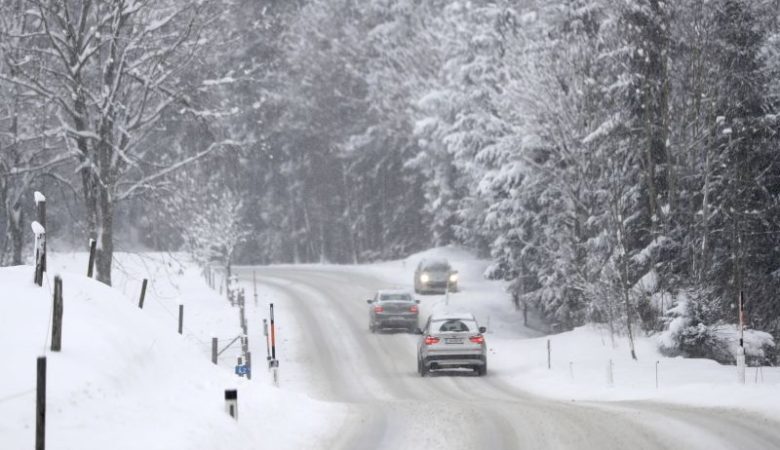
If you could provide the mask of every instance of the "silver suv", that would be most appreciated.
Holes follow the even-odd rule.
[[[487,328],[479,326],[474,316],[468,312],[463,314],[434,314],[429,317],[423,329],[417,331],[421,336],[418,344],[417,361],[419,374],[424,377],[429,371],[442,369],[471,368],[480,376],[487,374],[487,355],[484,334]]]

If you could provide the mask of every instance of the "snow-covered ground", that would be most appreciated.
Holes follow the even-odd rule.
[[[222,340],[239,334],[238,313],[222,296],[207,287],[198,270],[184,259],[163,255],[118,255],[114,290],[85,277],[86,255],[51,255],[49,275],[42,289],[33,285],[31,266],[0,268],[0,353],[3,367],[0,376],[0,449],[33,448],[35,427],[35,389],[36,357],[46,354],[48,362],[47,399],[47,446],[52,449],[167,449],[310,448],[330,430],[328,418],[339,418],[343,409],[340,404],[319,402],[292,390],[270,386],[266,370],[258,370],[251,382],[232,374],[237,346],[221,355],[219,368],[210,362],[210,338],[213,333]],[[64,309],[62,352],[50,352],[51,287],[54,274],[63,275]],[[237,388],[239,395],[239,421],[232,420],[225,412],[224,389]],[[151,279],[143,311],[137,307],[141,281],[145,277]],[[179,301],[185,305],[185,330],[183,336],[177,334],[177,313]],[[283,330],[294,340],[294,329]],[[258,355],[262,368],[264,355]]]
[[[42,289],[32,285],[32,267],[0,268],[0,354],[4,360],[0,378],[0,448],[31,448],[34,439],[35,359],[45,353],[49,364],[47,435],[48,448],[148,448],[152,449],[329,448],[336,431],[362,409],[330,399],[328,387],[351,385],[331,382],[313,370],[312,360],[322,361],[311,330],[303,329],[313,318],[299,319],[300,301],[316,301],[304,285],[290,291],[309,295],[297,298],[282,294],[278,286],[295,281],[275,280],[276,286],[258,286],[256,303],[250,274],[253,268],[241,268],[255,368],[253,381],[238,378],[232,371],[239,352],[236,343],[221,356],[218,368],[210,362],[210,336],[220,337],[220,348],[239,333],[238,309],[230,307],[223,295],[207,286],[199,270],[182,255],[152,254],[118,254],[112,289],[85,278],[86,254],[52,254],[46,283]],[[422,313],[448,310],[473,312],[488,329],[490,387],[500,383],[541,396],[576,402],[607,401],[620,408],[621,401],[648,400],[692,405],[734,407],[780,419],[780,368],[748,369],[748,385],[737,385],[735,368],[710,361],[663,357],[657,352],[654,337],[637,338],[638,362],[630,359],[625,337],[616,337],[614,347],[607,331],[591,326],[549,336],[542,335],[540,326],[524,328],[522,314],[513,307],[503,282],[483,280],[482,274],[488,263],[463,249],[446,247],[413,255],[403,260],[358,266],[314,266],[316,273],[341,272],[367,275],[362,280],[381,279],[385,286],[363,286],[364,290],[392,287],[411,288],[414,268],[422,257],[446,257],[460,273],[460,292],[448,295],[420,296]],[[273,387],[264,365],[265,348],[261,325],[270,301],[276,304],[281,386]],[[50,353],[51,282],[55,274],[64,275],[64,306],[63,352]],[[423,391],[431,384],[415,378],[413,356],[393,363],[405,377],[394,386]],[[239,389],[239,421],[231,420],[224,411],[223,392],[227,387]],[[400,355],[408,353],[385,346],[391,336],[376,336],[368,347]],[[361,317],[364,300],[346,297],[344,307]],[[367,379],[358,384],[383,399],[380,380]],[[142,278],[150,280],[143,311],[137,306]],[[184,334],[176,334],[178,303],[185,306]],[[439,379],[435,386],[445,391],[464,383]],[[547,368],[547,339],[552,349],[551,369]],[[413,343],[412,336],[399,336],[391,341]],[[613,384],[608,383],[607,368],[612,361]],[[366,355],[344,355],[353,362]],[[362,350],[357,344],[350,351]]]

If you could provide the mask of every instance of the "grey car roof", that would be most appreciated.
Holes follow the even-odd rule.
[[[410,291],[401,289],[381,289],[377,291],[378,296],[379,295],[392,294],[406,294],[410,296],[411,297],[412,295]]]
[[[436,265],[445,265],[449,266],[450,265],[447,259],[441,258],[430,258],[428,259],[423,259],[421,262],[423,267],[428,267]]]
[[[464,312],[457,313],[435,313],[430,316],[430,321],[435,321],[455,319],[462,320],[472,320],[476,321],[475,317],[472,313]]]

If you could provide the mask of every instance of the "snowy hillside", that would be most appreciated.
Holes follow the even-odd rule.
[[[31,266],[0,268],[0,352],[3,356],[3,369],[0,375],[0,433],[3,449],[33,448],[35,427],[35,359],[44,353],[48,360],[47,413],[47,449],[194,449],[293,448],[308,447],[325,428],[318,418],[327,415],[338,417],[338,407],[325,405],[300,395],[270,386],[264,369],[250,382],[231,373],[229,362],[218,367],[211,364],[208,354],[190,335],[177,335],[176,322],[151,297],[143,310],[137,307],[136,301],[109,287],[73,273],[63,273],[64,309],[62,352],[50,353],[51,278],[40,288],[33,285]],[[186,305],[191,316],[196,317],[198,311],[230,310],[226,302],[208,289],[199,278],[178,276],[171,279],[197,286],[203,293],[200,298],[190,298]],[[235,421],[225,413],[223,395],[225,388],[237,388],[239,397],[239,421]],[[156,260],[158,270],[165,267]]]

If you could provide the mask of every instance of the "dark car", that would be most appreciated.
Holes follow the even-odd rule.
[[[419,301],[414,299],[411,294],[405,291],[395,290],[380,290],[375,295],[373,299],[368,299],[367,302],[370,306],[369,311],[369,328],[371,332],[376,332],[379,330],[387,328],[399,328],[404,329],[410,332],[414,332],[418,326],[419,311],[418,307]]]
[[[448,262],[442,259],[423,259],[418,265],[415,271],[414,278],[414,284],[415,292],[424,294],[433,293],[443,294],[447,292],[458,292],[458,272],[454,271]]]

